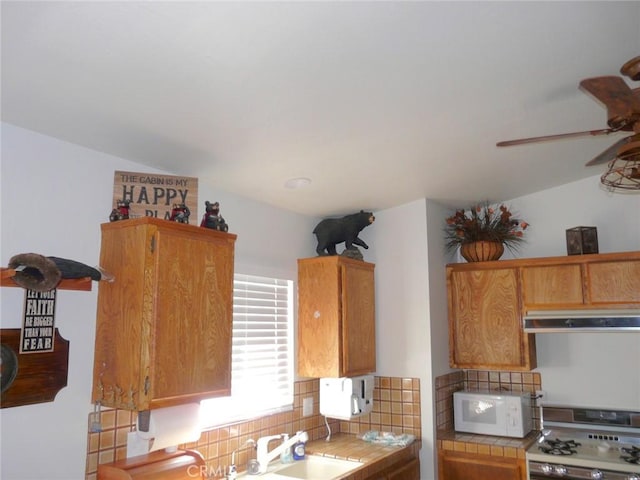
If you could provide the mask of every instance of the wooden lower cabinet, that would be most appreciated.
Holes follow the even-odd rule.
[[[483,455],[443,450],[438,451],[438,462],[439,480],[527,480],[526,464],[524,459]]]
[[[386,480],[420,480],[420,464],[418,458],[413,458],[409,462],[391,468],[386,477]]]
[[[367,477],[366,480],[420,480],[420,463],[417,457],[403,460],[394,464],[380,472],[374,475]]]

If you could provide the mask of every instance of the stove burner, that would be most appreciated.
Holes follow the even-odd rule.
[[[565,441],[558,439],[553,440],[547,439],[538,447],[543,453],[554,455],[571,455],[577,453],[576,448],[581,445],[581,444],[572,440],[567,440]]]
[[[621,449],[624,453],[619,457],[625,461],[625,462],[633,464],[640,464],[640,449],[634,445],[630,447],[622,447]]]

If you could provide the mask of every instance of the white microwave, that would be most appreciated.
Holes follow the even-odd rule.
[[[459,432],[523,438],[532,430],[531,393],[503,392],[478,392],[458,391],[453,394],[454,402],[454,420],[455,430]]]

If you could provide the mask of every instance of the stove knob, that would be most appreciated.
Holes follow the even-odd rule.
[[[626,480],[640,480],[640,476],[633,474],[632,474],[628,476]]]
[[[554,471],[557,476],[565,476],[567,473],[567,469],[565,466],[559,465],[554,468]]]
[[[551,475],[553,472],[553,468],[551,465],[547,464],[543,464],[540,468],[542,472],[546,475]]]
[[[591,471],[591,478],[595,480],[600,480],[604,478],[604,474],[599,470],[597,469],[595,469]]]

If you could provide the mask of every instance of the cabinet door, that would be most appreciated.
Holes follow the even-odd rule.
[[[577,264],[521,267],[523,299],[525,310],[530,309],[556,307],[578,307],[584,303],[581,265]]]
[[[343,265],[341,269],[343,315],[342,330],[342,342],[343,346],[342,359],[342,371],[341,376],[353,376],[374,372],[376,368],[375,341],[375,321],[374,274],[372,264],[361,263],[361,265],[351,263]]]
[[[387,474],[386,480],[420,480],[420,464],[418,458],[413,458],[403,465],[393,469]]]
[[[100,401],[107,407],[140,410],[182,404],[210,397],[229,394],[231,369],[231,339],[234,235],[147,217],[102,225],[101,266],[116,277],[113,283],[99,282],[94,369],[93,401]]]
[[[527,478],[526,467],[523,460],[501,457],[494,457],[483,455],[475,455],[471,454],[445,451],[439,453],[439,480],[524,480]]]
[[[203,398],[230,394],[231,370],[232,302],[233,276],[233,245],[223,239],[206,235],[194,235],[189,232],[169,230],[160,230],[156,233],[154,267],[149,269],[155,272],[155,277],[151,283],[151,293],[154,324],[150,333],[152,340],[148,363],[153,374],[150,387],[153,393],[152,408],[169,405],[172,398],[180,397],[186,402],[190,400],[196,402]]]
[[[374,264],[368,263],[337,256],[328,256],[298,260],[298,366],[297,375],[305,377],[343,377],[375,372]]]
[[[341,377],[340,350],[341,302],[340,271],[336,262],[322,258],[298,260],[298,375],[305,377]]]
[[[452,367],[476,369],[506,369],[527,370],[535,367],[535,345],[533,336],[524,334],[522,326],[517,273],[515,268],[480,269],[474,270],[464,269],[456,270],[450,267],[448,271],[450,342],[450,363]]]
[[[113,225],[102,229],[102,240],[100,258],[100,266],[115,276],[114,282],[99,282],[98,289],[97,314],[94,362],[94,378],[92,401],[101,401],[105,406],[135,410],[138,403],[147,401],[144,378],[148,373],[141,370],[141,351],[148,350],[147,343],[149,326],[142,321],[146,314],[146,309],[143,301],[145,294],[144,276],[151,239],[145,224],[126,228],[122,225]]]
[[[588,287],[588,299],[591,304],[598,305],[624,306],[637,307],[640,303],[640,260],[622,260],[607,262],[595,262],[587,264],[586,272],[587,278],[586,283]]]

